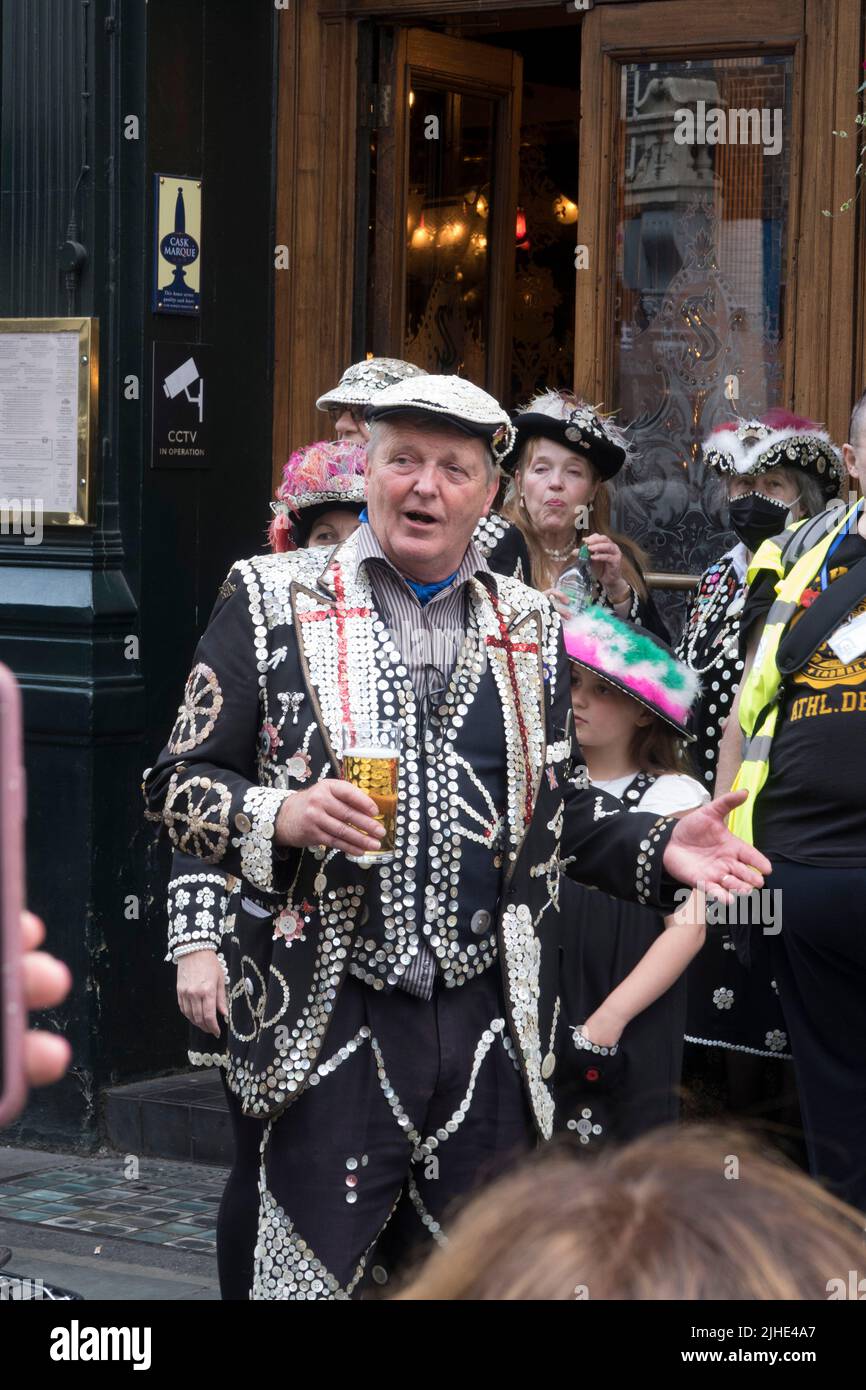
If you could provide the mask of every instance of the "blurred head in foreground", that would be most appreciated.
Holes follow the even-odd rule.
[[[837,1291],[864,1262],[863,1218],[741,1130],[670,1126],[588,1162],[557,1150],[521,1166],[470,1203],[454,1223],[447,1245],[437,1249],[397,1297],[414,1300],[812,1300],[846,1296]]]

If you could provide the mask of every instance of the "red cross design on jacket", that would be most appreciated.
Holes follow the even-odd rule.
[[[337,661],[338,685],[343,723],[351,726],[351,718],[347,656],[346,620],[351,617],[370,617],[370,608],[347,608],[341,566],[337,561],[333,568],[333,581],[336,604],[328,609],[297,614],[300,622],[320,621],[332,618],[335,620],[337,640]]]
[[[486,640],[487,645],[504,651],[507,661],[509,680],[513,695],[524,764],[525,786],[524,815],[524,824],[528,826],[532,817],[532,768],[526,727],[514,658],[514,652],[538,653],[538,644],[533,642],[513,642],[508,636],[507,626],[501,612],[497,598],[491,593],[490,597],[500,629],[500,637],[488,636]]]

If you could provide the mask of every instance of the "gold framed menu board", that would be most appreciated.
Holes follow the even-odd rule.
[[[98,319],[85,317],[0,319],[0,523],[4,534],[17,534],[14,517],[37,513],[45,526],[77,526],[90,524],[93,499],[92,477],[98,409]]]

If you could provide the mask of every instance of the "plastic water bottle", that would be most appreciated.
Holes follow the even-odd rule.
[[[562,573],[554,587],[564,594],[569,612],[576,617],[591,601],[593,582],[589,552],[586,545],[582,543],[575,563]]]

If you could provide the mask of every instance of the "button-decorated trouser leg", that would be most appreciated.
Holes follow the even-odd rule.
[[[440,1054],[440,1072],[423,1125],[421,1142],[415,1146],[407,1190],[411,1202],[426,1229],[440,1242],[447,1237],[448,1222],[472,1194],[505,1171],[535,1146],[536,1134],[516,1053],[508,1032],[498,970],[494,968],[458,989],[439,990],[435,998]]]
[[[370,1249],[388,1221],[404,1184],[413,1146],[415,1112],[426,1109],[426,1098],[434,1086],[438,1060],[433,1013],[429,1003],[397,991],[383,999],[350,976],[344,982],[317,1068],[306,1091],[265,1129],[259,1181],[260,1211],[252,1297],[258,1299],[322,1299],[350,1297],[362,1279]],[[401,1047],[392,1049],[398,1074],[392,1077],[383,1062],[377,1022],[401,1039]]]
[[[220,1076],[226,1096],[232,1128],[234,1148],[233,1164],[222,1197],[217,1217],[217,1261],[222,1300],[247,1300],[252,1282],[253,1257],[258,1221],[258,1205],[257,1182],[264,1121],[243,1115],[240,1101],[227,1086],[224,1070],[220,1068]]]
[[[430,1002],[397,991],[380,995],[350,977],[343,986],[313,1085],[264,1131],[260,1176],[260,1212],[252,1297],[259,1299],[347,1298],[357,1293],[378,1238],[386,1226],[405,1187],[416,1231],[424,1238],[443,1238],[443,1220],[453,1205],[533,1145],[532,1125],[512,1046],[507,1038],[496,970],[456,990],[438,989]]]

